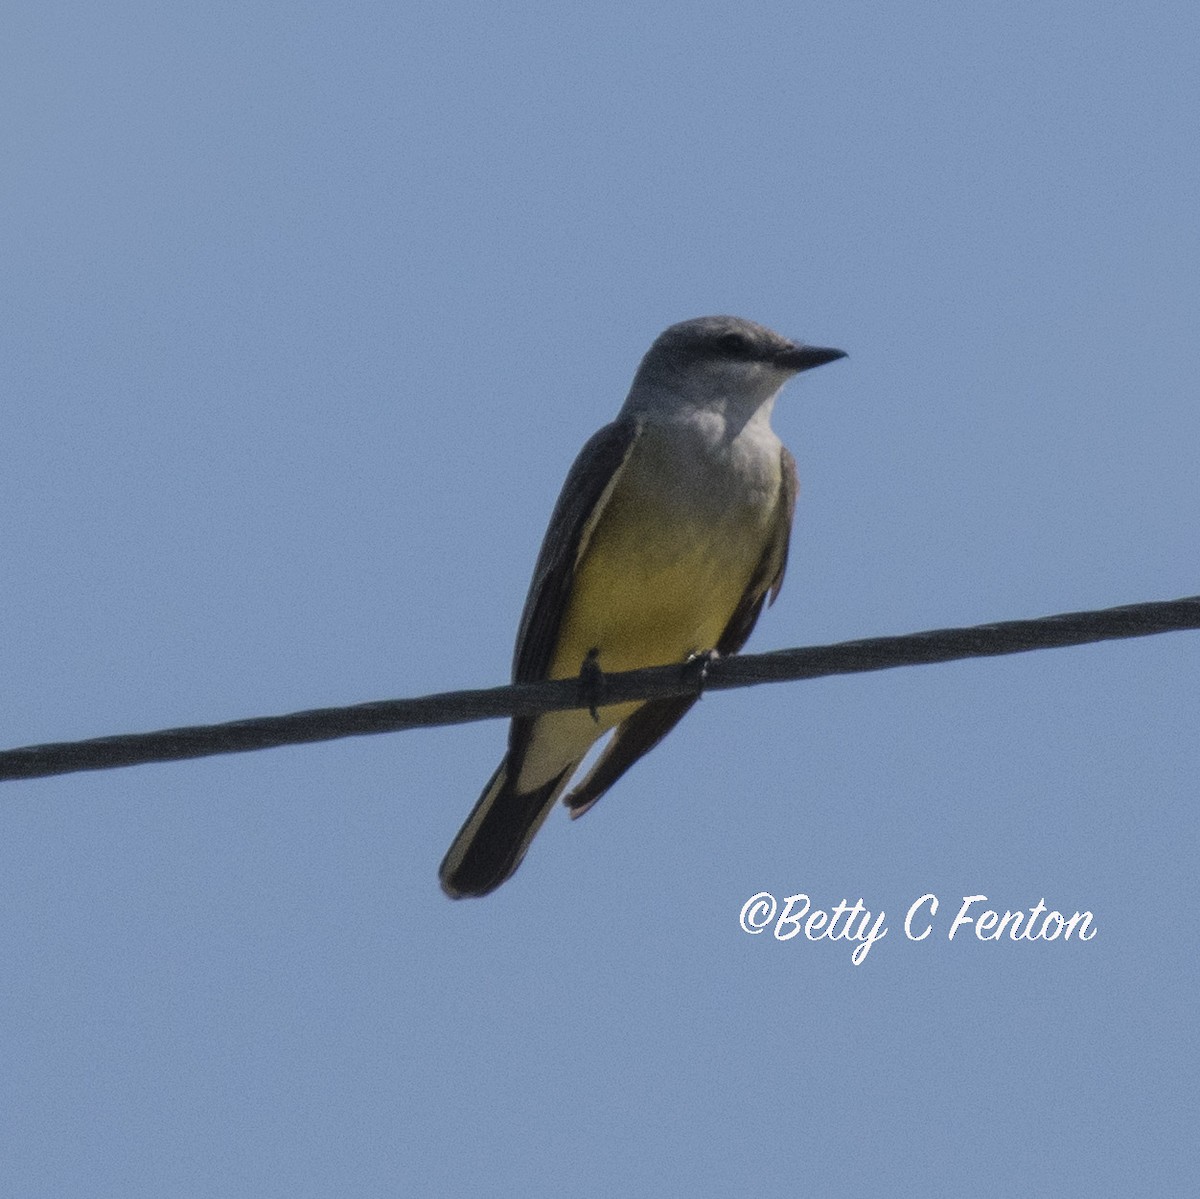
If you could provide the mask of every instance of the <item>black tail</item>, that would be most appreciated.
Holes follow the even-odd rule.
[[[485,895],[496,888],[516,871],[530,842],[552,807],[571,772],[570,768],[540,787],[520,794],[509,784],[507,755],[488,783],[475,807],[447,852],[439,871],[442,888],[450,898]]]

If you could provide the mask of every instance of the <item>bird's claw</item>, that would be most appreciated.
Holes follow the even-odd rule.
[[[685,676],[694,682],[697,694],[702,694],[706,684],[710,665],[719,660],[721,656],[717,650],[711,649],[707,651],[691,653],[685,661],[684,666]]]

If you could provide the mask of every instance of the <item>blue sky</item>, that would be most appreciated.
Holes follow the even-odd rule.
[[[397,5],[15,4],[0,48],[5,435],[0,445],[0,710],[9,747],[502,683],[534,555],[562,479],[581,442],[614,414],[649,340],[674,320],[729,311],[851,355],[790,384],[775,413],[803,480],[787,585],[749,644],[759,650],[1195,594],[1200,294],[1197,14],[1194,4],[824,5]],[[0,1190],[9,1195],[1004,1195],[1181,1192],[1195,1179],[1197,635],[1173,636],[712,695],[580,823],[554,812],[514,881],[483,902],[449,903],[435,868],[504,747],[499,722],[2,786],[0,794]],[[929,891],[952,913],[965,895],[1095,914],[1088,944],[904,940],[903,911]],[[737,913],[759,891],[882,908],[892,931],[856,968],[845,945],[743,934]]]

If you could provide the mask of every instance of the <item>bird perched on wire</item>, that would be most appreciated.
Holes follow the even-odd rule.
[[[797,487],[794,460],[770,426],[773,404],[783,385],[795,374],[846,356],[841,350],[804,345],[742,318],[716,316],[684,321],[663,331],[644,356],[618,417],[588,440],[568,475],[541,546],[517,636],[513,681],[528,682],[671,664],[712,653],[730,654],[743,647],[765,603],[774,599],[783,581]],[[597,739],[616,730],[592,768],[564,799],[574,818],[589,809],[628,768],[662,739],[697,699],[692,695],[514,718],[507,752],[441,864],[443,891],[454,898],[487,894],[513,875],[534,835]]]

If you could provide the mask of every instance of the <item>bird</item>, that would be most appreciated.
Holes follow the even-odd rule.
[[[579,677],[585,684],[609,673],[736,653],[748,639],[765,604],[774,602],[783,581],[798,486],[794,459],[770,426],[773,405],[784,384],[796,374],[846,356],[841,350],[796,342],[750,320],[710,315],[673,324],[658,336],[644,355],[617,417],[587,440],[567,476],[539,552],[517,634],[512,677],[518,683]],[[505,754],[447,853],[438,872],[443,891],[452,898],[487,895],[514,874],[534,836],[595,743],[611,730],[612,737],[591,768],[563,799],[573,818],[583,815],[635,763],[670,731],[698,698],[697,694],[514,717]]]

